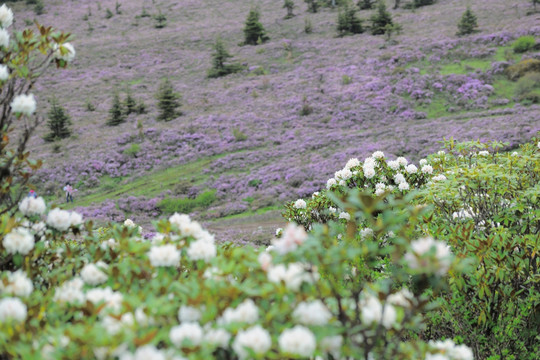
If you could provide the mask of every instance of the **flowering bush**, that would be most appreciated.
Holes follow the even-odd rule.
[[[4,4],[0,8],[0,52],[1,56],[0,71],[0,87],[2,91],[2,113],[0,117],[0,201],[3,205],[0,209],[0,214],[5,213],[14,208],[21,199],[23,187],[15,187],[14,184],[25,185],[33,171],[40,167],[40,163],[29,159],[26,149],[29,138],[37,127],[43,120],[36,115],[36,99],[30,91],[39,77],[43,74],[53,62],[58,67],[66,67],[68,62],[73,61],[75,54],[75,48],[68,42],[70,35],[57,32],[50,27],[46,27],[36,23],[37,31],[26,29],[22,31],[13,31],[11,35],[8,30],[13,22],[13,11]],[[12,135],[13,128],[19,128],[18,135]],[[15,140],[9,138],[13,136]]]

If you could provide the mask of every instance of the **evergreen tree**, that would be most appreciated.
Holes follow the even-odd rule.
[[[107,122],[107,125],[112,126],[116,126],[124,122],[125,121],[125,117],[120,100],[118,93],[115,93],[113,97],[113,102],[110,110],[109,111],[110,116]]]
[[[212,78],[224,76],[233,73],[240,71],[242,68],[242,66],[238,64],[226,64],[227,60],[233,56],[228,53],[225,47],[221,38],[218,38],[214,46],[214,52],[212,55],[212,63],[213,67],[208,71],[208,77]]]
[[[357,4],[360,9],[363,10],[367,10],[372,9],[374,2],[373,0],[359,0]]]
[[[181,96],[175,92],[171,83],[167,78],[161,85],[157,95],[158,103],[159,114],[157,118],[158,121],[170,121],[174,119],[182,113],[176,110],[181,106],[180,102]]]
[[[247,19],[245,23],[244,31],[245,39],[244,43],[248,45],[257,45],[258,43],[262,43],[270,39],[266,34],[263,25],[259,21],[260,14],[258,10],[252,8],[249,13]]]
[[[381,35],[385,33],[389,25],[390,27],[393,23],[391,15],[387,10],[386,5],[384,1],[380,1],[378,6],[378,10],[376,14],[371,17],[372,25],[371,31],[372,35]]]
[[[308,8],[308,12],[315,13],[317,13],[320,5],[319,2],[319,0],[305,0],[305,1],[307,4]]]
[[[457,35],[460,36],[466,35],[470,34],[474,32],[478,26],[477,22],[477,18],[470,8],[467,8],[465,12],[463,14],[459,23],[458,24],[458,30]]]
[[[124,102],[125,107],[125,114],[128,115],[132,113],[136,113],[137,111],[137,104],[135,100],[132,96],[131,92],[128,88],[125,103]]]
[[[358,34],[363,32],[363,28],[360,19],[356,15],[356,9],[346,3],[344,7],[340,11],[338,15],[338,20],[337,29],[339,36],[343,36],[351,34]]]
[[[283,9],[284,7],[287,11],[287,16],[286,14],[285,19],[289,19],[295,16],[293,13],[293,10],[295,6],[293,0],[284,0],[284,2]]]
[[[71,135],[71,131],[68,126],[71,122],[69,117],[66,113],[64,108],[58,104],[57,100],[54,97],[51,102],[51,108],[48,114],[48,118],[47,126],[49,127],[50,133],[45,136],[44,139],[49,142],[68,137]]]

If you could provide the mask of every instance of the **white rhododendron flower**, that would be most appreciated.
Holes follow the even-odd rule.
[[[61,303],[83,303],[85,300],[85,296],[82,290],[84,283],[82,279],[76,277],[71,280],[66,282],[56,289],[54,297],[54,301]]]
[[[399,173],[396,173],[394,176],[394,181],[396,184],[400,184],[401,183],[406,182],[406,180],[403,174]]]
[[[245,359],[249,357],[249,352],[245,349],[247,348],[251,349],[255,354],[260,355],[265,354],[271,347],[272,343],[271,338],[269,333],[259,325],[257,325],[247,329],[239,331],[233,343],[232,347],[240,359]]]
[[[11,26],[13,22],[13,13],[11,9],[4,4],[0,7],[0,26],[5,29]]]
[[[404,257],[411,269],[418,269],[431,263],[428,259],[422,259],[425,255],[433,249],[435,249],[435,257],[439,267],[436,273],[442,277],[449,270],[451,263],[451,252],[449,246],[442,241],[435,240],[431,237],[424,237],[411,242],[412,252],[407,252]]]
[[[373,236],[374,235],[374,231],[370,228],[364,228],[360,230],[360,234],[362,239],[368,238]]]
[[[72,223],[71,214],[67,211],[56,208],[49,212],[47,219],[47,224],[52,227],[60,231],[66,231],[71,225]]]
[[[398,170],[400,167],[400,165],[398,161],[394,160],[392,161],[388,161],[387,164],[392,170]]]
[[[232,335],[224,329],[219,328],[217,329],[210,329],[206,331],[203,338],[203,342],[213,345],[218,347],[227,348]]]
[[[21,94],[16,96],[10,104],[13,112],[22,114],[30,116],[35,112],[36,108],[36,102],[33,94]],[[2,30],[0,28],[0,39],[2,38],[1,34]]]
[[[303,282],[312,283],[318,280],[318,273],[313,274],[308,272],[304,269],[304,265],[300,263],[292,263],[287,266],[280,264],[275,266],[271,266],[268,272],[268,280],[271,282],[279,284],[279,283],[284,282],[287,288],[294,291],[298,291]]]
[[[263,252],[259,254],[258,259],[259,263],[264,271],[268,271],[268,270],[272,264],[272,255],[271,255],[267,252]]]
[[[349,170],[354,167],[356,167],[360,165],[360,163],[359,159],[355,158],[350,158],[352,159],[349,159],[345,166],[345,169],[349,169]]]
[[[108,277],[101,269],[106,269],[108,265],[101,261],[97,262],[99,263],[93,264],[93,263],[85,265],[81,271],[81,277],[86,284],[94,286],[101,284],[107,281]]]
[[[65,62],[70,62],[74,60],[76,53],[75,49],[71,43],[67,42],[59,46],[56,43],[54,46],[55,51],[53,56],[57,59],[67,61]]]
[[[307,240],[308,236],[304,228],[293,223],[289,223],[283,232],[282,237],[278,239],[274,239],[272,244],[277,252],[281,254],[285,254],[290,252],[296,250],[298,246],[305,242]]]
[[[6,285],[0,280],[0,293],[5,293],[21,297],[27,297],[32,293],[33,289],[33,285],[31,280],[27,277],[26,273],[19,269],[14,272],[8,272],[7,277],[8,284]]]
[[[363,171],[365,177],[369,179],[374,177],[376,173],[374,167],[364,166]]]
[[[431,179],[434,181],[445,181],[447,178],[443,175],[442,174],[440,175],[435,176]]]
[[[419,162],[420,166],[428,165],[427,164],[427,160],[425,159],[421,159]]]
[[[201,313],[200,310],[194,307],[190,306],[182,305],[179,310],[178,313],[178,318],[181,323],[186,322],[195,322],[199,321],[201,317]]]
[[[433,172],[433,167],[430,165],[423,165],[421,169],[422,173],[428,174],[432,174]]]
[[[168,245],[158,246],[152,246],[148,254],[149,259],[153,267],[166,266],[178,266],[180,263],[180,252],[175,245],[169,244]]]
[[[339,219],[344,219],[348,221],[349,221],[351,217],[349,213],[343,212],[342,211],[339,215]]]
[[[95,288],[90,290],[86,293],[86,299],[96,305],[102,302],[106,303],[106,307],[115,310],[120,310],[122,305],[123,295],[119,292],[115,292],[109,287],[103,289],[99,288]]]
[[[111,238],[107,240],[105,240],[103,241],[100,246],[101,249],[105,250],[109,248],[111,249],[115,249],[118,245],[118,242],[115,241],[115,239]]]
[[[294,207],[298,209],[306,209],[307,204],[306,203],[303,199],[299,199],[294,203]]]
[[[300,323],[305,325],[309,325],[322,326],[327,324],[332,317],[332,315],[328,309],[321,300],[318,299],[310,302],[301,302],[296,308],[293,313],[293,317]]]
[[[408,165],[408,162],[406,158],[404,157],[399,157],[395,160],[402,166],[404,166],[404,167]]]
[[[432,359],[439,359],[435,356],[444,354],[447,359],[456,360],[473,360],[474,356],[471,349],[465,345],[456,345],[452,340],[448,339],[443,341],[433,341],[433,340],[429,342],[430,347],[437,350],[442,352],[437,354],[430,354]],[[426,360],[428,357],[426,354]]]
[[[34,235],[26,229],[22,227],[18,227],[11,230],[11,232],[4,236],[3,245],[6,251],[10,254],[16,254],[18,253],[24,255],[28,254],[34,247]]]
[[[384,153],[381,151],[375,151],[372,155],[373,158],[378,159],[383,159],[384,157]]]
[[[407,182],[403,182],[399,184],[398,188],[402,191],[409,190],[410,188],[409,184]]]
[[[323,352],[332,354],[334,358],[339,358],[339,356],[343,342],[343,337],[339,335],[335,335],[337,336],[328,336],[323,338],[320,342],[320,348]]]
[[[167,358],[163,352],[152,345],[145,345],[140,347],[136,350],[134,354],[128,352],[124,352],[119,356],[119,360],[150,360],[148,359],[155,360],[167,360]]]
[[[217,251],[215,244],[211,241],[203,239],[201,239],[191,242],[187,250],[187,254],[190,259],[195,261],[198,260],[203,260],[206,262],[208,262],[215,257],[216,257]]]
[[[316,339],[312,332],[308,328],[298,325],[291,329],[287,329],[283,331],[278,340],[279,346],[283,353],[298,355],[304,357],[310,357],[316,349]]]
[[[19,205],[19,209],[24,215],[28,216],[37,215],[41,215],[45,213],[46,207],[44,199],[41,197],[35,198],[30,196],[23,199]]]
[[[412,174],[417,173],[418,169],[414,164],[411,164],[407,165],[405,169],[407,173]]]
[[[490,152],[489,154],[489,151],[484,151],[486,150],[478,152],[478,156],[489,156]]]
[[[83,223],[82,215],[74,211],[70,213],[69,222],[70,220],[70,226],[77,226]]]
[[[349,169],[346,168],[335,172],[335,179],[338,180],[347,180],[352,177],[353,174],[352,173]]]
[[[9,68],[5,65],[0,65],[0,81],[5,81],[9,79]]]
[[[27,315],[27,307],[20,299],[7,297],[0,300],[0,323],[5,323],[11,320],[17,322],[22,322],[26,319]]]
[[[395,293],[388,296],[387,298],[387,302],[392,305],[407,308],[411,306],[411,304],[414,300],[414,295],[406,288],[404,288],[399,291]]]
[[[397,317],[397,313],[392,305],[385,303],[384,309],[378,298],[370,294],[364,294],[361,299],[358,305],[360,306],[361,312],[361,317],[363,322],[367,324],[377,323],[381,323],[387,329],[391,328],[396,321]]]
[[[169,333],[169,337],[172,343],[177,347],[181,347],[184,342],[186,342],[186,345],[193,346],[197,346],[201,343],[203,336],[203,331],[201,327],[198,323],[192,322],[190,323],[184,323],[180,325],[172,327]]]
[[[230,308],[227,308],[218,322],[224,324],[236,323],[237,322],[253,324],[258,320],[259,316],[259,309],[251,299],[246,299],[234,309]]]
[[[10,36],[8,32],[5,29],[1,28],[0,29],[0,46],[5,48],[9,47]]]
[[[327,189],[329,189],[333,186],[337,184],[337,181],[333,178],[332,178],[328,180],[326,185]]]
[[[137,225],[130,219],[126,219],[123,224],[124,226],[133,228],[134,227]]]

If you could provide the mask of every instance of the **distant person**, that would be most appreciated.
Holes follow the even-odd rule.
[[[28,198],[29,197],[37,198],[37,195],[33,189],[31,189],[28,194]]]
[[[73,192],[75,191],[69,182],[66,182],[66,184],[63,189],[65,191],[66,195],[66,202],[69,203],[70,199],[73,204]]]

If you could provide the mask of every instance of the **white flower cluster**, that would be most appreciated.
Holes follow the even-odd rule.
[[[294,207],[298,209],[306,209],[307,204],[306,203],[303,199],[299,199],[294,203]]]
[[[126,219],[123,224],[126,227],[131,228],[135,228],[137,227],[138,233],[141,234],[142,232],[142,228],[141,226],[137,226],[133,221],[134,220],[128,219]]]
[[[296,248],[307,240],[308,236],[304,228],[293,223],[289,223],[283,232],[282,237],[273,241],[273,245],[275,250],[280,254],[285,254],[298,249]]]
[[[241,360],[249,357],[249,353],[246,348],[252,349],[250,350],[257,355],[261,355],[266,353],[271,348],[272,342],[270,335],[267,330],[263,329],[259,324],[247,329],[239,331],[233,343],[232,347]]]
[[[8,272],[7,277],[8,284],[6,286],[3,281],[0,281],[0,293],[5,293],[21,297],[28,297],[32,293],[33,289],[33,285],[31,280],[27,277],[26,273],[19,269],[14,272]]]
[[[16,254],[18,253],[24,255],[28,254],[34,247],[34,235],[30,231],[22,227],[18,227],[11,230],[11,232],[4,236],[3,245],[6,251],[10,254]]]
[[[279,337],[278,341],[281,351],[287,354],[292,354],[304,357],[310,357],[316,349],[316,340],[314,335],[308,328],[298,325],[290,329],[284,330]]]
[[[27,314],[27,307],[20,299],[7,297],[0,300],[0,323],[4,323],[11,320],[17,322],[22,322],[26,320]]]
[[[206,330],[203,338],[203,342],[208,344],[213,345],[218,347],[227,348],[232,335],[224,329],[219,328],[215,329],[210,328]]]
[[[195,261],[200,260],[207,262],[216,257],[217,251],[215,243],[214,236],[202,228],[202,227],[197,221],[192,221],[188,215],[176,213],[169,218],[169,222],[178,228],[183,236],[191,236],[196,240],[191,242],[190,243],[187,250],[187,254],[190,259]]]
[[[41,215],[45,213],[46,207],[45,200],[41,197],[35,198],[31,196],[27,196],[29,197],[24,198],[19,205],[19,209],[24,215],[28,216],[37,215]]]
[[[328,309],[321,300],[318,299],[310,302],[301,302],[296,308],[293,313],[293,318],[300,323],[306,325],[322,326],[327,324],[332,317],[332,315]]]
[[[13,18],[14,18],[12,10],[4,4],[0,7],[0,28],[1,26],[4,30],[5,29],[11,26],[13,22]]]
[[[54,297],[54,301],[62,303],[83,303],[85,300],[85,296],[82,290],[84,283],[82,279],[76,277],[71,280],[66,282],[56,289]]]
[[[425,360],[473,360],[474,356],[471,349],[465,345],[457,345],[451,340],[446,340],[444,341],[430,341],[429,344],[431,348],[437,351],[437,353],[430,353],[426,354]]]
[[[148,256],[152,266],[156,267],[165,266],[179,266],[180,262],[180,252],[173,243],[168,245],[156,246],[152,246],[148,252]]]
[[[47,224],[52,227],[59,231],[67,231],[70,227],[75,226],[82,224],[82,216],[76,212],[70,212],[56,208],[49,212],[47,219]]]
[[[86,299],[96,305],[101,303],[105,303],[106,307],[112,309],[116,311],[120,310],[122,305],[123,295],[119,292],[114,291],[109,287],[103,289],[99,288],[91,289],[86,293]]]
[[[270,267],[272,264],[272,255],[269,254],[268,251],[266,251],[261,253],[260,253],[258,257],[258,261],[264,271],[268,271]]]
[[[388,329],[392,328],[397,318],[397,313],[395,309],[391,304],[385,303],[384,308],[379,299],[371,294],[366,294],[364,293],[361,297],[359,304],[361,311],[361,317],[363,322],[367,324],[377,323],[376,324],[381,323],[384,327]]]
[[[218,319],[218,324],[243,323],[253,324],[258,320],[259,316],[259,309],[251,299],[246,299],[234,309],[228,307],[224,312],[220,319]]]
[[[67,42],[59,46],[56,43],[54,46],[54,52],[53,54],[54,58],[68,62],[68,63],[73,61],[75,57],[76,53],[75,49],[71,43]]]
[[[172,327],[169,333],[169,337],[171,341],[175,346],[180,347],[184,345],[197,346],[202,342],[203,336],[203,331],[201,327],[198,323],[194,322],[187,322],[180,325]]]
[[[165,355],[162,351],[157,349],[154,345],[144,345],[136,350],[133,354],[129,352],[124,352],[119,356],[119,360],[146,360],[150,359],[155,360],[165,360],[167,359]]]
[[[36,101],[33,94],[22,94],[15,96],[10,105],[14,113],[19,114],[30,116],[35,112],[36,108]],[[0,43],[2,38],[1,33],[2,29],[0,29]]]
[[[443,277],[449,269],[452,261],[450,247],[442,241],[437,241],[430,237],[424,237],[411,242],[411,246],[412,252],[407,252],[404,257],[411,269],[419,269],[429,265],[432,263],[431,259],[425,257],[425,254],[429,253],[433,249],[435,249],[435,259],[437,262],[437,267],[436,274]]]
[[[108,277],[101,269],[107,269],[108,265],[101,261],[97,262],[99,263],[93,264],[93,263],[85,265],[81,271],[81,277],[86,284],[95,286],[103,283],[107,281]]]
[[[294,291],[298,291],[303,282],[312,283],[318,280],[318,273],[310,273],[305,270],[305,266],[301,263],[292,263],[287,266],[283,264],[279,264],[275,266],[271,266],[269,270],[267,275],[269,281],[278,284],[284,282],[288,289]]]
[[[188,322],[194,322],[198,321],[201,317],[201,311],[198,309],[194,307],[190,306],[182,305],[179,310],[178,313],[178,318],[181,323]]]

